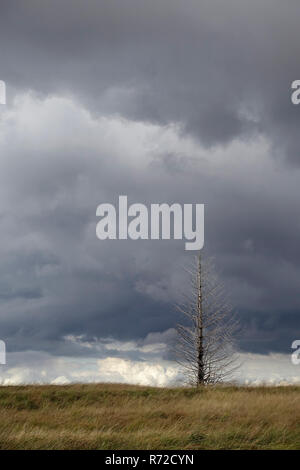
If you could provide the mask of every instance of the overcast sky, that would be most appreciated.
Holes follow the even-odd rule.
[[[205,251],[215,257],[220,274],[227,287],[243,328],[239,344],[241,352],[266,367],[266,357],[275,371],[277,358],[290,354],[292,341],[300,338],[300,244],[300,161],[299,138],[300,108],[291,103],[291,82],[299,78],[300,9],[299,0],[229,0],[225,2],[220,0],[79,0],[2,0],[0,8],[0,77],[7,85],[7,105],[0,106],[0,336],[6,343],[11,359],[7,367],[22,368],[41,359],[41,371],[50,366],[45,357],[75,360],[124,361],[135,361],[138,368],[161,367],[159,375],[175,381],[168,347],[178,316],[173,306],[185,281],[182,267],[193,255],[185,251],[182,241],[101,241],[96,238],[96,207],[103,202],[117,203],[119,194],[127,195],[130,203],[205,203]],[[155,363],[150,353],[141,356],[137,351],[146,344],[155,349]],[[120,346],[106,349],[106,341]],[[8,370],[1,366],[2,375],[9,378]],[[294,366],[293,376],[299,376],[300,369]],[[35,375],[24,375],[24,380],[36,379]],[[159,378],[155,383],[165,384],[165,378]],[[67,377],[60,368],[58,376]],[[157,351],[156,344],[165,345]]]

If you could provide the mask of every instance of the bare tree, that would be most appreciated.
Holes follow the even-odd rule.
[[[185,323],[177,325],[178,341],[176,348],[176,356],[189,383],[195,386],[218,383],[229,377],[238,366],[237,357],[234,351],[234,337],[239,327],[227,299],[225,287],[219,280],[216,274],[212,260],[203,261],[200,252],[191,269],[186,270],[190,277],[189,292],[185,293],[183,303],[177,306],[187,319]]]

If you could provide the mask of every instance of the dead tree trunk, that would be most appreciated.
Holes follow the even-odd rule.
[[[198,261],[197,284],[198,293],[197,298],[197,333],[198,337],[197,344],[197,363],[198,368],[197,381],[197,386],[204,383],[204,358],[203,335],[203,322],[202,299],[202,281],[201,277],[202,273],[201,272],[201,255],[199,255]]]
[[[230,375],[237,366],[233,345],[233,341],[238,325],[226,299],[226,292],[215,273],[211,260],[205,263],[199,253],[192,268],[187,270],[190,276],[190,292],[186,292],[184,304],[178,306],[179,310],[185,315],[186,322],[177,326],[178,342],[176,350],[177,360],[181,364],[183,371],[189,382],[195,386],[220,382]]]

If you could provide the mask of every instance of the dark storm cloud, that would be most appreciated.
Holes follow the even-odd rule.
[[[157,0],[153,1],[18,1],[1,2],[0,29],[0,79],[5,79],[8,87],[9,114],[1,122],[1,282],[0,291],[1,309],[0,330],[12,350],[27,349],[63,350],[62,338],[69,334],[103,337],[137,338],[153,331],[162,331],[174,325],[176,316],[171,307],[183,278],[178,267],[185,257],[183,244],[101,243],[95,237],[95,209],[100,202],[116,202],[118,194],[128,194],[132,202],[197,202],[206,204],[206,247],[216,256],[241,317],[252,333],[242,346],[254,350],[288,350],[290,337],[299,333],[299,213],[298,204],[299,170],[289,166],[298,162],[298,129],[300,109],[290,103],[290,83],[299,77],[297,62],[300,12],[298,2],[263,1],[243,2]],[[35,95],[12,104],[12,98],[32,89],[40,98]],[[69,97],[71,100],[45,99],[54,95]],[[264,326],[272,318],[269,335]],[[168,125],[178,124],[176,131]],[[137,122],[136,126],[122,118]]]
[[[250,2],[193,1],[183,2],[177,0],[151,1],[130,0],[124,1],[49,1],[41,2],[29,0],[25,3],[14,1],[2,2],[0,38],[1,68],[10,85],[18,89],[34,89],[45,93],[60,92],[71,92],[85,100],[94,111],[122,114],[138,120],[149,120],[161,123],[178,122],[208,145],[227,142],[236,137],[251,134],[256,130],[267,132],[276,140],[276,146],[296,161],[298,156],[297,139],[299,112],[290,104],[290,84],[298,75],[297,61],[299,36],[298,27],[300,8],[297,1],[290,1],[287,7],[278,1]]]

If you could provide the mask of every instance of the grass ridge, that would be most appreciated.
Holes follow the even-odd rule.
[[[250,387],[224,386],[195,388],[161,388],[113,384],[76,384],[63,386],[53,385],[0,386],[0,449],[180,449],[300,449],[300,387],[295,386],[279,387]]]

